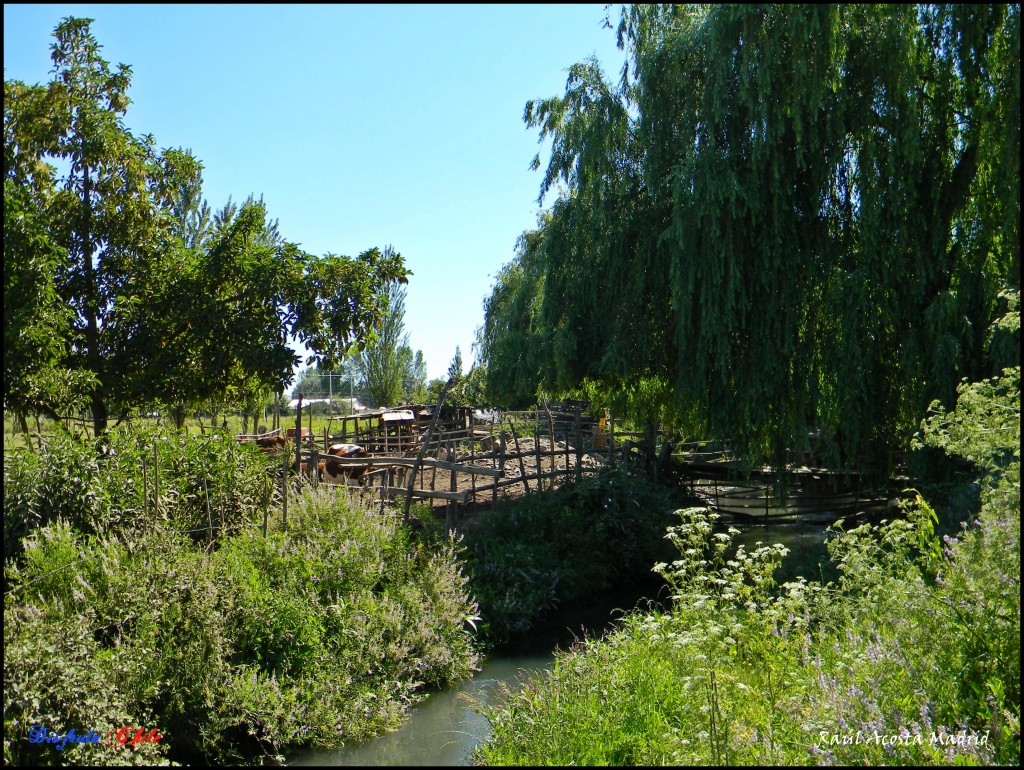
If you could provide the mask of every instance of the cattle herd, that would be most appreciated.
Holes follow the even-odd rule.
[[[317,480],[324,483],[338,485],[364,484],[369,465],[361,465],[341,464],[329,459],[321,459],[317,464]],[[369,457],[365,448],[359,445],[347,443],[338,443],[330,446],[326,453],[331,456],[350,458]],[[254,442],[264,453],[275,454],[285,449],[288,443],[284,437],[276,435],[256,438]],[[308,473],[305,461],[302,461],[301,471],[304,475]]]

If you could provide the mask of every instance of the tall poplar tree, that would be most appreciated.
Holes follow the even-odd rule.
[[[415,359],[412,351],[408,344],[409,335],[404,332],[404,320],[406,289],[404,285],[393,283],[387,288],[388,306],[376,331],[375,337],[357,356],[356,361],[362,388],[374,405],[380,407],[393,406],[409,395],[408,387],[413,379]]]

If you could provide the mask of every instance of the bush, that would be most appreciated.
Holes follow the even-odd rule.
[[[495,511],[481,513],[479,524],[467,534],[467,566],[490,641],[498,643],[531,629],[544,612],[567,602],[577,601],[612,586],[650,574],[651,563],[671,556],[671,547],[664,541],[663,532],[673,519],[673,508],[668,491],[626,471],[606,468],[597,475],[543,494],[534,493],[499,505]]]
[[[5,595],[5,759],[10,763],[102,763],[180,761],[231,763],[278,757],[285,748],[337,746],[394,726],[423,689],[469,675],[476,660],[465,620],[476,612],[459,566],[455,542],[432,548],[415,542],[395,511],[370,511],[329,489],[308,492],[289,506],[289,527],[264,538],[255,527],[223,539],[219,550],[199,550],[187,535],[162,528],[154,535],[127,529],[90,536],[61,519],[37,529],[25,540],[22,558],[5,570],[13,592]],[[159,728],[164,740],[133,751],[81,745],[61,752],[27,742],[28,731],[36,721],[60,731],[66,727],[107,729],[133,724]]]
[[[85,534],[111,534],[127,530],[164,528],[187,532],[197,541],[206,539],[211,519],[217,538],[261,517],[263,497],[268,491],[268,460],[257,447],[240,445],[230,436],[220,433],[197,436],[146,425],[113,429],[98,441],[85,441],[61,432],[49,438],[38,451],[20,447],[4,455],[4,527],[5,559],[19,554],[23,539],[36,529],[63,518]]]
[[[981,513],[955,537],[936,537],[937,515],[923,498],[907,506],[906,518],[842,532],[828,545],[841,577],[825,585],[799,579],[776,589],[771,579],[786,549],[766,546],[725,559],[731,535],[713,532],[711,515],[700,509],[681,511],[683,524],[669,531],[680,558],[659,566],[674,590],[671,612],[632,615],[614,634],[558,656],[551,675],[485,712],[494,727],[491,738],[477,751],[476,761],[489,764],[987,764],[1020,763],[1020,553],[1019,368],[988,382],[962,386],[955,414],[937,410],[924,426],[923,441],[968,456],[980,472]]]

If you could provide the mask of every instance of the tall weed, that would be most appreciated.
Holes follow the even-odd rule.
[[[168,529],[187,533],[195,541],[206,540],[212,528],[215,540],[261,518],[263,500],[274,469],[268,467],[269,460],[255,446],[239,444],[223,432],[198,436],[145,425],[112,429],[99,441],[81,440],[61,431],[48,439],[37,451],[21,446],[4,455],[4,527],[5,559],[19,554],[24,538],[36,529],[63,517],[82,533],[97,534]]]

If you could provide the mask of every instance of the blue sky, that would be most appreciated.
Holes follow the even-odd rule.
[[[129,64],[134,69],[126,125],[136,134],[153,133],[159,147],[188,147],[204,164],[204,192],[213,209],[261,193],[283,236],[312,253],[356,254],[372,246],[393,245],[412,269],[404,317],[412,348],[424,351],[430,377],[442,377],[459,345],[468,371],[474,330],[482,323],[482,303],[499,268],[513,257],[517,236],[536,225],[541,172],[528,169],[537,150],[547,153],[521,119],[526,100],[563,94],[568,66],[593,54],[616,78],[623,59],[612,30],[602,28],[603,5],[4,5],[4,76],[32,83],[48,82],[53,28],[66,16],[88,17],[107,62]]]

